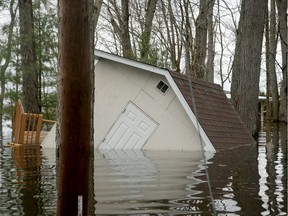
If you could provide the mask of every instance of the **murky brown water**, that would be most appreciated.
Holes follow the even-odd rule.
[[[96,215],[212,215],[211,202],[208,186],[211,187],[215,211],[219,215],[287,215],[287,132],[285,127],[280,127],[277,133],[262,133],[259,139],[259,146],[254,148],[243,148],[216,153],[208,162],[208,170],[210,179],[210,186],[207,181],[201,152],[153,151],[115,151],[103,152],[95,151],[94,171],[93,175],[94,185],[90,194],[97,202],[94,207]],[[56,187],[55,149],[44,149],[29,147],[17,147],[15,148],[1,148],[0,153],[0,215],[55,215],[57,194]]]

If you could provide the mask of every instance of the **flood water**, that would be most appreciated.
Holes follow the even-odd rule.
[[[214,155],[206,155],[210,182],[208,182],[202,152],[189,151],[185,152],[177,151],[116,151],[100,152],[95,149],[93,171],[90,177],[94,181],[90,186],[90,197],[94,197],[95,204],[90,207],[90,214],[103,215],[213,215],[213,208],[217,215],[257,215],[287,215],[287,132],[286,127],[274,127],[275,131],[271,133],[259,132],[258,146],[218,152]],[[56,174],[56,161],[54,149],[43,149],[35,147],[16,147],[12,148],[2,147],[0,151],[0,215],[55,215],[57,199]],[[212,194],[208,193],[210,187]],[[214,204],[210,205],[213,198]]]

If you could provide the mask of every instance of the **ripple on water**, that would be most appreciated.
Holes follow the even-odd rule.
[[[112,151],[100,152],[95,150],[93,175],[94,181],[89,193],[97,200],[96,209],[96,215],[195,215],[211,215],[210,202],[211,202],[201,152],[161,151]],[[208,163],[209,167],[210,181],[214,198],[214,205],[218,215],[243,215],[244,210],[247,215],[253,215],[256,211],[258,215],[271,215],[273,211],[280,215],[287,215],[287,193],[285,193],[287,175],[285,162],[287,155],[279,145],[274,148],[267,155],[267,146],[263,142],[258,151],[252,152],[252,159],[244,159],[240,154],[240,150],[230,151],[217,153]],[[43,149],[30,147],[21,147],[17,148],[0,148],[0,215],[55,215],[57,194],[56,185],[56,161],[54,149]],[[245,151],[241,154],[246,155]]]
[[[198,194],[198,191],[193,190],[194,186],[202,181],[195,178],[202,162],[201,161],[201,152],[189,152],[141,151],[117,151],[113,150],[99,153],[98,151],[95,162],[95,191],[97,203],[96,210],[96,214],[122,214],[161,213],[199,213],[197,204],[202,203],[201,197],[195,203],[195,198],[191,199],[192,194]]]
[[[0,215],[55,215],[56,185],[55,162],[49,161],[42,153],[41,149],[33,146],[22,146],[24,147],[6,148],[1,149],[0,168]]]

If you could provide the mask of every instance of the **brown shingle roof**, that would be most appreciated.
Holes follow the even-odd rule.
[[[206,134],[217,151],[227,149],[239,147],[253,144],[255,141],[248,131],[231,103],[220,86],[219,85],[195,78],[191,78],[192,88],[196,106],[196,113],[194,112]],[[189,84],[189,80],[185,75],[175,72],[170,71],[170,73],[191,109],[194,110]]]

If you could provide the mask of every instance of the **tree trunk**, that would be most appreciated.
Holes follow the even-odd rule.
[[[265,103],[266,109],[266,119],[265,123],[266,127],[266,140],[268,143],[270,139],[271,123],[271,104],[270,99],[271,95],[270,78],[270,59],[269,61],[270,55],[270,33],[269,20],[270,22],[269,16],[269,12],[268,7],[266,7],[265,18],[265,46],[266,50],[265,54],[266,66],[266,99]],[[271,11],[271,16],[272,14],[272,9]],[[273,0],[271,0],[272,3]]]
[[[39,113],[38,96],[38,81],[36,60],[35,47],[34,28],[33,21],[32,0],[19,0],[19,9],[20,31],[21,55],[22,60],[23,88],[24,100],[23,104],[24,106],[25,112]]]
[[[281,44],[282,58],[282,65],[281,70],[282,68],[283,79],[281,83],[280,97],[279,116],[279,120],[287,122],[287,90],[288,92],[287,85],[287,50],[288,46],[287,42],[287,17],[286,13],[288,5],[287,4],[287,0],[276,0],[277,8],[278,9],[279,23],[278,31],[280,35]]]
[[[134,57],[133,51],[132,50],[130,37],[129,24],[129,0],[121,0],[122,10],[122,26],[120,26],[121,30],[121,35],[123,50],[123,56],[129,58],[133,59]]]
[[[233,74],[232,74],[231,97],[231,101],[237,111],[251,134],[256,135],[256,127],[258,112],[258,103],[259,83],[261,59],[262,44],[263,38],[265,18],[265,9],[267,5],[267,0],[243,0],[242,2],[238,32],[235,52]]]
[[[94,50],[95,46],[95,31],[100,13],[103,1],[101,0],[89,0],[89,8],[90,30],[89,28],[90,34],[90,63],[91,69],[90,67],[91,93],[91,124],[90,151],[89,166],[90,164],[89,173],[89,185],[88,206],[88,215],[91,216],[95,215],[95,205],[96,205],[94,189],[94,115],[95,83],[95,60],[94,56],[95,56]]]
[[[278,86],[276,70],[275,66],[276,60],[277,36],[276,38],[276,17],[275,4],[275,0],[271,0],[270,3],[270,23],[270,27],[269,48],[269,76],[268,78],[271,84],[270,89],[271,89],[272,99],[272,105],[273,121],[278,121],[279,115],[279,97]]]
[[[207,35],[208,23],[207,19],[208,15],[209,1],[211,0],[200,0],[200,3],[199,14],[196,21],[196,26],[195,47],[195,60],[193,70],[196,75],[197,78],[204,79],[205,77],[205,73],[206,69],[205,64],[206,51],[207,41]]]
[[[192,75],[192,62],[194,50],[193,43],[193,36],[191,26],[190,17],[191,15],[189,9],[189,1],[184,1],[184,7],[185,15],[183,14],[182,16],[184,20],[184,16],[185,18],[185,25],[184,29],[185,33],[184,41],[185,51],[185,72],[187,75],[190,74]],[[179,70],[180,72],[180,69]]]
[[[60,94],[61,104],[60,110],[61,118],[60,129],[61,133],[60,140],[59,174],[57,215],[88,215],[89,168],[91,136],[91,73],[91,57],[89,5],[89,1],[65,0],[60,0],[60,80],[61,90]]]
[[[118,7],[115,1],[108,1],[111,5],[111,7],[108,4],[108,10],[110,14],[111,24],[113,27],[115,34],[117,34],[120,39],[120,41],[122,49],[123,56],[127,58],[134,59],[135,57],[132,49],[130,36],[129,23],[129,0],[121,0],[121,9],[122,11],[120,12]],[[115,13],[114,15],[111,11],[111,8],[112,8]]]
[[[95,34],[95,31],[98,21],[102,6],[103,2],[103,0],[94,0],[94,3],[93,1],[93,0],[92,1],[90,4],[92,4],[92,7],[90,7],[94,9],[91,9],[92,13],[90,16],[93,17],[93,21],[92,21],[94,25],[94,29],[93,31]],[[94,36],[92,37],[94,38]],[[94,41],[94,39],[92,40]]]
[[[154,16],[156,8],[157,2],[157,0],[148,0],[148,3],[145,16],[144,32],[143,33],[141,36],[141,48],[140,53],[141,57],[140,57],[142,62],[149,62],[148,57],[149,59],[148,55],[150,50],[150,40],[152,28],[152,23]]]
[[[122,7],[122,26],[120,27],[121,29],[121,35],[123,50],[123,56],[129,58],[133,58],[133,53],[131,45],[130,35],[129,26],[129,0],[123,0],[121,1]]]
[[[177,39],[176,35],[179,28],[175,28],[174,23],[175,25],[175,19],[172,8],[171,4],[171,0],[168,0],[167,4],[168,4],[166,7],[165,0],[161,0],[161,13],[162,11],[165,27],[165,31],[167,35],[165,38],[164,33],[162,34],[163,36],[162,40],[166,41],[165,45],[167,46],[167,50],[169,53],[170,60],[171,64],[171,67],[173,70],[180,71],[180,61],[179,50],[179,46],[177,46]],[[166,8],[167,7],[167,11]]]
[[[224,82],[223,65],[224,48],[223,37],[221,23],[220,6],[220,0],[218,0],[217,3],[217,11],[218,21],[217,25],[218,23],[219,35],[219,44],[221,49],[219,50],[221,50],[219,56],[220,54],[219,65],[219,72],[221,81],[221,85],[222,89],[224,85],[225,80]]]
[[[214,82],[214,65],[215,49],[214,36],[215,34],[214,29],[213,14],[213,10],[215,2],[215,0],[210,0],[209,4],[208,13],[208,27],[207,25],[208,33],[208,47],[207,52],[208,50],[207,57],[207,69],[205,79],[210,82]]]
[[[5,51],[5,54],[2,56],[4,60],[4,64],[0,67],[1,70],[0,71],[1,81],[0,79],[1,85],[0,104],[0,129],[1,136],[0,139],[3,140],[3,115],[4,109],[3,111],[4,105],[4,98],[6,90],[6,71],[9,65],[11,59],[12,47],[13,31],[15,24],[15,19],[16,15],[14,9],[13,9],[15,1],[13,0],[11,0],[10,3],[9,9],[10,13],[11,21],[8,28],[7,43]],[[2,142],[0,145],[1,146]]]
[[[42,65],[43,58],[42,53],[44,51],[42,45],[42,32],[43,30],[41,28],[41,5],[39,0],[37,9],[38,13],[38,33],[37,38],[38,40],[36,44],[37,44],[38,52],[36,52],[36,57],[38,61],[38,72],[37,76],[38,82],[38,104],[40,114],[42,111],[42,104],[43,106],[42,99],[42,72],[43,74]],[[43,87],[43,91],[44,93],[44,89]],[[37,18],[36,19],[37,21]]]

